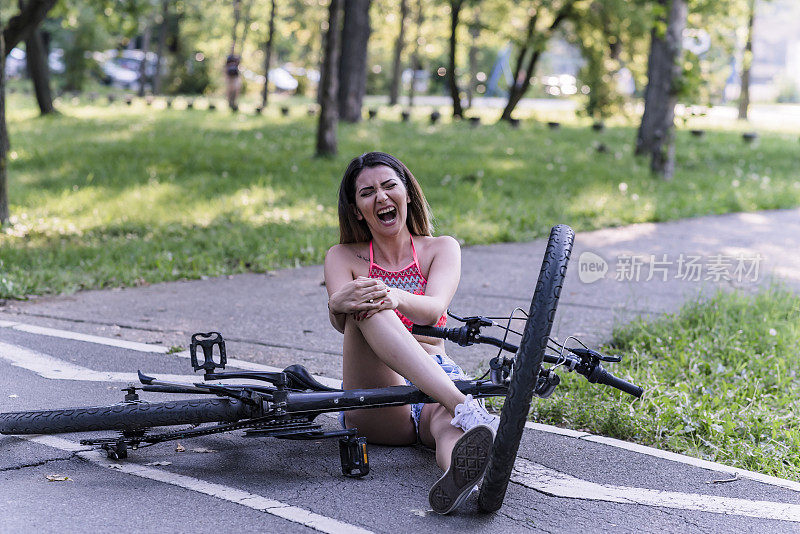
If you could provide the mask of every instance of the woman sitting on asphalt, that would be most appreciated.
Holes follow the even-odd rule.
[[[412,383],[439,403],[399,406],[342,412],[340,419],[345,427],[354,427],[371,442],[386,445],[409,445],[418,441],[436,450],[437,463],[445,472],[429,491],[430,504],[437,513],[449,513],[463,502],[484,474],[498,418],[489,414],[477,400],[460,392],[451,380],[467,378],[462,371],[445,353],[443,340],[411,335],[412,323],[442,326],[446,321],[446,311],[456,290],[460,276],[460,246],[451,236],[431,236],[430,210],[419,184],[403,163],[387,153],[371,152],[353,159],[346,170],[340,186],[338,203],[340,242],[328,251],[325,261],[325,280],[329,296],[328,307],[331,324],[343,335],[343,389],[376,388]]]

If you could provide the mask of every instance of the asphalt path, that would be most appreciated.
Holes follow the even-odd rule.
[[[800,528],[800,484],[623,443],[579,431],[528,424],[505,503],[499,514],[481,514],[473,497],[454,515],[442,517],[428,511],[427,490],[439,475],[432,453],[422,447],[370,447],[371,474],[358,481],[341,476],[336,440],[296,441],[245,437],[239,432],[184,440],[182,453],[170,442],[134,451],[128,460],[114,461],[77,443],[83,434],[32,437],[0,436],[0,532],[87,530],[109,532],[124,528],[147,532],[210,531],[234,527],[263,531],[384,532],[440,531],[641,532],[797,532]],[[324,293],[319,266],[273,273],[169,284],[116,291],[90,292],[5,305],[0,313],[0,412],[121,402],[121,391],[137,368],[156,376],[191,375],[186,355],[166,353],[171,345],[184,345],[190,332],[217,329],[230,334],[229,354],[241,368],[275,368],[299,361],[326,379],[338,379],[337,338],[324,323]],[[720,287],[753,290],[774,275],[794,286],[798,283],[800,210],[790,210],[620,228],[578,235],[570,273],[559,310],[558,337],[577,332],[592,342],[607,339],[615,321],[677,309],[684,300]],[[464,273],[453,311],[509,312],[509,306],[527,306],[545,243],[537,242],[464,249]],[[707,271],[715,255],[762,255],[760,275],[753,278],[687,281],[678,277],[677,255],[699,255]],[[635,256],[656,255],[668,274],[647,279],[614,279],[619,266]],[[593,282],[581,281],[575,263],[589,265],[593,259],[594,253],[607,263],[607,275]],[[476,370],[491,354],[452,350],[453,357]],[[334,417],[320,417],[325,428],[337,428]],[[163,396],[148,394],[147,400],[161,400]],[[624,377],[624,363],[614,370]]]
[[[474,498],[453,516],[441,517],[427,510],[427,490],[438,476],[431,452],[421,447],[370,447],[371,473],[362,480],[347,479],[340,474],[336,440],[296,441],[246,437],[236,433],[183,440],[181,453],[172,442],[132,451],[127,461],[108,461],[104,454],[76,445],[82,435],[70,434],[40,438],[0,437],[0,485],[6,487],[2,531],[45,531],[87,529],[105,532],[122,528],[150,531],[212,531],[220,525],[284,532],[315,530],[350,533],[358,528],[375,532],[427,530],[493,532],[499,529],[559,532],[576,530],[638,532],[714,531],[795,532],[800,518],[797,488],[743,478],[730,483],[713,483],[732,478],[730,474],[628,451],[573,435],[530,429],[525,434],[506,503],[498,515],[479,514]],[[141,351],[20,331],[7,324],[2,330],[1,354],[15,346],[15,361],[0,357],[2,392],[0,411],[113,403],[122,400],[124,381],[80,380],[81,374],[64,379],[44,378],[37,374],[37,357],[46,356],[86,370],[120,373],[140,369],[156,376],[187,375],[188,360],[180,355]],[[239,501],[266,501],[273,504],[265,510],[254,509]],[[336,428],[335,419],[322,417],[325,428]],[[150,401],[167,400],[167,395],[147,394]],[[720,510],[715,513],[697,511],[697,507]]]

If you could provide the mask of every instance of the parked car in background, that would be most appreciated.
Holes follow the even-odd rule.
[[[129,90],[139,90],[141,66],[145,60],[145,75],[148,80],[155,74],[158,67],[158,59],[156,54],[152,52],[145,53],[140,50],[108,50],[104,52],[98,52],[94,54],[94,59],[100,64],[104,83]]]
[[[291,92],[296,90],[298,86],[298,82],[292,74],[286,68],[278,67],[270,70],[268,74],[270,83],[274,86],[277,91]],[[247,69],[243,69],[243,74],[246,80],[259,84],[264,84],[264,74],[259,74]]]
[[[26,67],[25,52],[17,48],[13,48],[5,59],[5,75],[9,78],[21,76],[24,72]]]
[[[298,86],[298,82],[286,69],[278,67],[270,70],[268,74],[269,82],[273,84],[278,91],[295,91]]]
[[[10,78],[19,77],[25,73],[26,69],[26,52],[18,48],[13,48],[6,58],[5,69],[5,75]],[[63,73],[65,69],[63,58],[64,56],[64,50],[56,48],[52,50],[48,56],[48,62],[49,70],[54,73]]]

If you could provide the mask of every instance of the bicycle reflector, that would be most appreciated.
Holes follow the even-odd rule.
[[[190,351],[191,363],[195,371],[202,369],[207,373],[212,373],[216,368],[224,369],[227,361],[224,339],[220,333],[216,332],[211,332],[207,333],[194,333],[191,338]],[[202,349],[203,353],[204,362],[200,364],[197,355],[197,350],[198,346]],[[214,361],[214,346],[218,346],[218,352],[219,362]]]

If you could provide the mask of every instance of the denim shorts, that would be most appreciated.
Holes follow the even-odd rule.
[[[453,381],[458,380],[469,380],[469,378],[464,372],[462,368],[455,363],[452,359],[445,355],[437,355],[430,355]],[[414,423],[417,435],[419,438],[419,424],[422,410],[426,403],[416,403],[411,405],[411,417]],[[339,422],[342,428],[346,428],[344,416],[344,412],[339,412]],[[407,385],[413,385],[409,380],[405,380]]]

